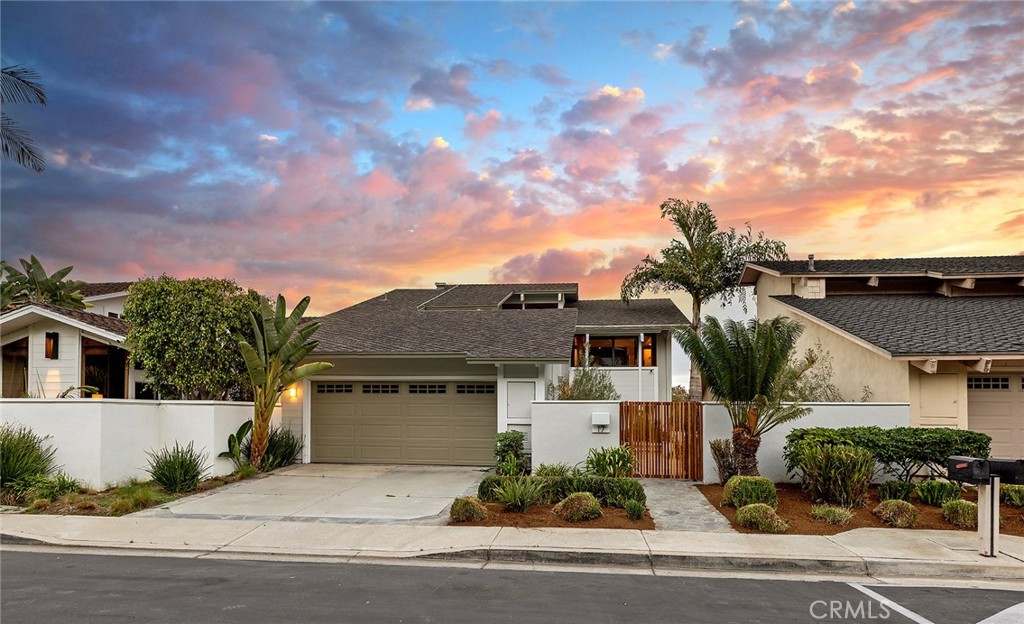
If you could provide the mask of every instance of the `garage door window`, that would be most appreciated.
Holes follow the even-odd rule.
[[[495,394],[495,384],[457,384],[456,391],[457,389],[457,394]]]
[[[968,390],[1010,390],[1009,377],[968,377]]]
[[[352,384],[323,383],[319,383],[315,385],[317,394],[350,394],[353,392],[353,388]]]
[[[447,384],[409,384],[409,394],[447,394]]]
[[[399,384],[362,384],[362,394],[399,394]]]

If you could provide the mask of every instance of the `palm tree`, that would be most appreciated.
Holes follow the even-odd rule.
[[[721,232],[716,218],[707,203],[669,198],[660,205],[662,219],[668,217],[682,236],[682,240],[673,239],[669,245],[661,251],[661,259],[654,259],[648,256],[624,279],[621,288],[621,299],[626,302],[648,291],[686,291],[692,298],[691,328],[699,333],[703,303],[715,297],[721,297],[727,302],[738,296],[745,303],[743,290],[739,285],[739,278],[747,261],[783,260],[788,258],[784,242],[766,238],[761,231],[755,237],[748,223],[746,232],[738,232],[733,228]],[[689,397],[698,401],[702,395],[701,378],[696,366],[691,366],[689,389]]]
[[[724,326],[714,317],[707,316],[699,333],[691,327],[675,333],[677,341],[689,356],[694,367],[702,373],[713,396],[727,408],[733,425],[732,438],[736,468],[739,475],[757,475],[757,453],[762,435],[780,424],[802,417],[811,411],[799,404],[782,402],[791,378],[784,374],[803,328],[798,322],[781,316],[765,321],[752,320],[745,323],[727,319]]]
[[[65,279],[74,267],[70,265],[49,275],[35,256],[31,255],[30,260],[18,259],[24,271],[20,271],[15,267],[6,263],[0,263],[0,270],[3,274],[3,281],[0,290],[2,297],[2,310],[27,303],[43,303],[71,309],[82,310],[89,306],[83,301],[83,296],[80,290],[86,283],[78,280]]]
[[[47,99],[43,87],[35,81],[41,76],[34,70],[15,65],[4,67],[0,71],[0,104],[6,106],[13,103],[25,103],[46,105]],[[41,173],[45,168],[45,160],[28,134],[17,125],[4,110],[0,115],[0,138],[2,138],[2,153],[5,158],[12,158],[20,165]]]

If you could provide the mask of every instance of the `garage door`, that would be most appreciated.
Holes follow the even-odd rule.
[[[993,457],[1024,458],[1024,375],[1016,374],[968,376],[968,423],[970,429],[983,432],[992,436],[991,452]]]
[[[313,462],[390,463],[419,464],[492,465],[494,439],[497,429],[497,408],[495,383],[463,382],[400,383],[371,381],[365,382],[312,382],[311,453]]]

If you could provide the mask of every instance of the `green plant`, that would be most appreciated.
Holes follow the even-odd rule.
[[[638,521],[643,518],[645,510],[644,504],[634,499],[630,499],[625,502],[624,507],[628,519],[632,521]]]
[[[576,522],[595,519],[603,515],[599,502],[595,496],[588,492],[577,492],[569,495],[559,503],[555,505],[552,511],[557,516],[569,522]]]
[[[942,506],[943,516],[946,521],[960,528],[971,529],[977,528],[978,516],[978,508],[976,503],[959,499],[953,499],[945,502]]]
[[[32,138],[9,114],[7,109],[0,114],[2,153],[4,158],[11,158],[18,164],[39,173],[45,170],[45,158],[35,144]],[[0,79],[2,86],[0,93],[0,103],[6,106],[12,103],[22,103],[46,105],[47,99],[43,86],[37,81],[40,77],[37,71],[20,65],[13,65],[1,68]]]
[[[590,449],[585,460],[585,470],[587,474],[602,477],[628,477],[632,475],[633,469],[634,455],[631,448],[624,446]]]
[[[646,493],[641,483],[635,479],[629,478],[610,478],[603,481],[603,486],[604,494],[601,498],[610,506],[614,507],[625,508],[626,503],[630,500],[636,500],[646,505]]]
[[[600,368],[585,366],[574,370],[567,376],[559,377],[557,384],[551,384],[548,388],[549,395],[560,401],[618,401],[620,397],[609,372]]]
[[[252,420],[247,420],[240,425],[235,433],[229,434],[227,442],[228,449],[220,453],[217,457],[230,459],[235,466],[236,471],[240,470],[245,463],[242,456],[241,447],[242,443],[249,434],[252,428]]]
[[[1000,484],[1000,498],[1003,503],[1024,508],[1024,485]]]
[[[717,474],[720,482],[723,485],[732,477],[736,475],[734,452],[731,440],[727,439],[713,439],[709,441],[709,445],[716,467]]]
[[[542,477],[532,476],[524,478],[543,484],[544,489],[543,500],[548,503],[558,502],[570,494],[577,492],[589,492],[604,504],[615,507],[622,507],[628,499],[635,499],[646,505],[647,497],[642,485],[634,478],[610,478],[585,475],[576,475],[567,477]],[[483,478],[478,486],[477,494],[479,499],[486,502],[494,502],[499,500],[495,490],[510,481],[525,477],[511,477],[491,475]]]
[[[147,452],[150,458],[148,472],[154,481],[168,492],[176,493],[190,491],[197,488],[200,480],[206,476],[209,466],[204,465],[208,455],[204,452],[195,450],[191,441],[187,446],[182,447],[176,442],[171,449],[164,448],[156,451]]]
[[[4,309],[14,306],[29,303],[47,304],[70,309],[83,310],[87,307],[80,291],[85,282],[66,278],[74,268],[70,265],[49,275],[37,258],[32,254],[29,260],[19,259],[23,272],[13,266],[2,262],[3,282],[2,296]]]
[[[778,505],[778,498],[775,485],[767,477],[733,476],[726,484],[723,489],[723,504],[738,508],[757,503],[767,505],[774,510]]]
[[[804,486],[813,500],[848,507],[859,507],[864,505],[874,472],[875,460],[867,450],[851,446],[823,446],[806,448],[802,455],[803,461],[801,468],[805,476]]]
[[[554,464],[541,464],[531,472],[532,476],[539,478],[564,478],[574,475],[574,468],[567,463],[556,463]]]
[[[494,494],[497,500],[503,504],[506,510],[514,512],[524,512],[532,506],[540,502],[544,496],[545,485],[543,481],[523,476],[516,476],[508,479],[502,484],[494,488]]]
[[[95,394],[101,392],[97,386],[85,385],[76,386],[72,385],[57,395],[56,398],[60,399],[69,398],[81,398],[81,393],[85,392],[86,393]]]
[[[521,466],[525,466],[525,433],[515,430],[510,430],[496,434],[495,439],[494,455],[496,462],[500,462],[507,461],[510,456],[514,457],[517,463],[517,469]]]
[[[854,516],[854,514],[850,509],[842,507],[827,505],[816,505],[811,507],[811,516],[814,520],[821,521],[831,524],[843,526],[847,525]]]
[[[509,454],[503,460],[498,462],[496,468],[496,474],[502,476],[511,476],[520,475],[522,472],[519,460],[514,455]]]
[[[14,489],[19,492],[21,498],[25,500],[45,499],[52,502],[63,495],[78,492],[82,484],[62,471],[51,476],[37,475],[30,477],[23,482],[16,482]]]
[[[39,475],[48,475],[53,469],[56,450],[52,447],[45,444],[46,437],[38,436],[27,426],[8,423],[0,426],[0,489],[7,489],[10,484]]]
[[[917,521],[918,513],[915,507],[909,502],[900,500],[890,500],[880,503],[872,512],[886,524],[895,528],[912,528]]]
[[[961,486],[957,483],[948,481],[932,480],[919,482],[914,491],[917,498],[921,503],[931,506],[937,507],[941,507],[948,501],[961,498],[962,494]]]
[[[453,502],[450,509],[450,518],[452,522],[470,522],[483,520],[487,514],[486,507],[475,497],[457,497]]]
[[[495,475],[490,475],[483,478],[478,485],[477,494],[478,499],[485,502],[493,502],[497,501],[497,497],[494,492],[494,489],[502,485],[508,478]]]
[[[763,503],[753,503],[739,508],[736,512],[736,521],[740,526],[753,529],[767,533],[782,533],[788,529],[788,523],[778,515],[771,506]]]
[[[893,500],[900,500],[909,501],[911,493],[913,492],[915,487],[913,483],[896,480],[889,480],[878,485],[878,493],[880,501]]]
[[[243,464],[238,467],[234,474],[240,479],[244,480],[252,478],[259,474],[259,471],[252,466],[248,464]]]
[[[297,461],[302,452],[303,441],[301,436],[296,435],[288,428],[282,426],[271,428],[268,435],[267,445],[260,469],[264,473],[292,464]],[[249,449],[251,452],[251,437]],[[245,457],[249,457],[248,451]]]

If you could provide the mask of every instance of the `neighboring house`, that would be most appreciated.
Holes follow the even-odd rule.
[[[0,394],[5,397],[35,396],[52,398],[70,387],[84,385],[99,387],[101,395],[107,398],[152,398],[142,390],[145,384],[135,378],[143,374],[128,365],[128,352],[123,345],[129,326],[122,318],[123,304],[131,282],[88,284],[81,289],[85,301],[93,306],[83,310],[73,310],[45,304],[27,304],[0,314],[0,333],[2,345],[2,370]]]
[[[833,357],[834,381],[846,398],[856,401],[867,387],[873,401],[909,402],[914,426],[967,428],[991,434],[993,456],[1024,457],[1024,255],[1017,256],[848,260],[788,261],[748,263],[740,283],[756,287],[758,319],[785,315],[801,321],[806,328],[798,348],[802,350],[819,342]]]
[[[626,304],[616,300],[579,300],[577,284],[481,284],[451,285],[439,283],[435,289],[397,289],[318,319],[322,326],[314,338],[321,343],[308,359],[333,362],[336,367],[285,394],[283,401],[283,422],[306,438],[304,461],[481,465],[492,463],[495,433],[517,428],[529,434],[532,402],[545,399],[547,386],[582,362],[588,342],[591,364],[608,370],[623,400],[671,400],[671,330],[689,322],[669,299],[641,300]]]

